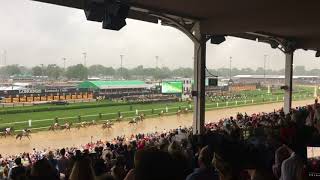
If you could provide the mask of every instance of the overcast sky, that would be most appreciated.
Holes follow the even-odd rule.
[[[7,64],[18,64],[28,66],[32,66],[42,64],[56,64],[63,66],[62,58],[67,58],[67,66],[84,62],[82,52],[87,52],[87,65],[100,64],[107,66],[112,66],[116,68],[120,66],[120,54],[124,55],[123,65],[127,67],[133,67],[141,64],[147,67],[155,67],[155,56],[159,56],[159,66],[166,66],[171,68],[184,67],[192,67],[193,61],[193,43],[184,34],[173,28],[165,27],[160,25],[131,20],[127,20],[127,26],[118,32],[115,31],[103,30],[100,23],[91,22],[87,21],[82,10],[73,9],[40,3],[27,0],[0,0],[0,61],[3,65],[3,51],[7,50]],[[232,56],[232,66],[240,68],[255,68],[263,66],[264,55],[268,55],[267,62],[267,68],[278,69],[284,68],[284,55],[278,50],[271,49],[269,45],[252,41],[238,39],[236,38],[227,38],[227,41],[219,46],[208,44],[207,49],[207,68],[214,68],[229,67],[229,57]],[[295,54],[294,65],[305,65],[308,69],[315,68],[320,68],[320,60],[314,57],[315,52],[299,50]]]

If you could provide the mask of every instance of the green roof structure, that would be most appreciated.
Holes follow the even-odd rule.
[[[134,88],[146,88],[147,86],[147,84],[143,81],[134,80],[130,80],[126,81],[127,80],[122,80],[120,81],[85,81],[79,84],[78,88],[98,89],[109,89]]]

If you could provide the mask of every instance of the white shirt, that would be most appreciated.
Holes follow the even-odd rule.
[[[298,156],[294,153],[292,153],[290,157],[287,159],[283,161],[281,168],[281,175],[280,180],[298,180],[303,178],[304,171],[304,167],[303,160]]]

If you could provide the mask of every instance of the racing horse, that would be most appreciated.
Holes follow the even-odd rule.
[[[80,123],[78,123],[77,122],[76,127],[79,131],[80,128],[85,128],[89,126],[88,122],[84,121]]]
[[[164,111],[162,110],[158,115],[161,117],[165,116],[164,115]]]
[[[24,137],[27,137],[30,141],[30,137],[32,136],[30,136],[31,130],[25,129],[27,130],[24,130],[21,132],[17,134],[16,139],[20,138],[18,139],[21,140],[23,136]]]
[[[124,118],[121,114],[116,120],[118,122],[122,121]]]
[[[5,137],[6,139],[6,132],[1,131],[0,133],[0,137]]]
[[[50,131],[54,131],[55,130],[54,125],[50,125],[48,129]]]
[[[0,137],[5,137],[6,139],[6,136],[10,136],[14,135],[14,128],[12,127],[8,127],[6,128],[0,129]]]
[[[136,124],[143,121],[143,120],[145,116],[144,114],[140,114],[140,115],[135,117],[131,120],[129,122],[130,125]]]
[[[177,116],[180,116],[182,113],[181,109],[180,111],[179,109],[176,113]]]
[[[96,121],[94,120],[90,121],[92,122],[87,122],[87,126],[90,126],[97,125]]]
[[[130,124],[128,125],[133,125],[138,123],[139,122],[135,119],[137,118],[134,118],[128,122]]]
[[[71,123],[67,122],[66,124],[65,122],[65,125],[60,126],[60,129],[62,130],[66,129],[64,130],[71,130],[72,122]]]
[[[190,112],[190,111],[187,107],[181,111],[183,114],[186,114]]]
[[[111,129],[113,125],[113,123],[108,121],[105,123],[103,123],[102,128],[103,129]]]
[[[61,125],[56,122],[54,124],[50,126],[48,130],[50,131],[54,131],[60,129],[61,127]]]

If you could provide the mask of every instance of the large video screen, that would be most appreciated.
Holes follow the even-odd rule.
[[[162,93],[182,93],[183,85],[184,84],[180,81],[168,81],[166,82],[162,82]]]
[[[309,179],[319,179],[320,177],[320,147],[307,147],[307,156],[308,160],[307,163],[307,170],[309,175]]]

